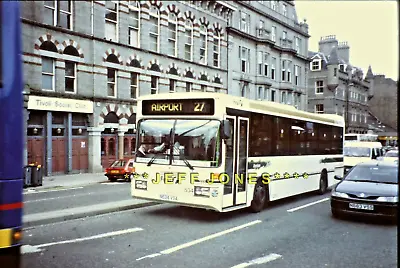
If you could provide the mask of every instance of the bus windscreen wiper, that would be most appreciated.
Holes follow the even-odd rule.
[[[163,154],[159,152],[157,153],[151,158],[147,164],[147,166],[151,166],[151,164],[155,161],[157,156],[159,155],[163,155]]]

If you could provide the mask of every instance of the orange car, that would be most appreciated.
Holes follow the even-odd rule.
[[[126,181],[131,181],[135,172],[134,163],[134,159],[125,160],[121,159],[122,160],[116,160],[110,167],[105,170],[105,176],[109,178],[108,179],[109,181],[114,182],[119,179],[123,179]]]

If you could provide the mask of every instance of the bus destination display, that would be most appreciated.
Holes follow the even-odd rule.
[[[214,99],[183,99],[179,100],[142,100],[142,114],[145,115],[214,115]]]

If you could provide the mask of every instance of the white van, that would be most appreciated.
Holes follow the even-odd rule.
[[[343,150],[344,162],[344,175],[353,167],[359,163],[368,161],[372,159],[376,159],[383,156],[382,144],[379,142],[345,142]]]

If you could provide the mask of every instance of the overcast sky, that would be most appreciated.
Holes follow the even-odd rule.
[[[395,0],[390,1],[384,0],[337,1],[333,0],[329,1],[315,0],[295,0],[296,11],[299,21],[303,21],[305,17],[309,26],[309,33],[311,36],[309,40],[309,50],[314,51],[318,51],[318,43],[321,36],[335,35],[339,42],[347,41],[350,48],[350,63],[355,66],[362,68],[365,75],[370,64],[374,74],[384,74],[388,77],[398,81],[398,65],[399,61],[398,48],[399,38],[397,4]]]

